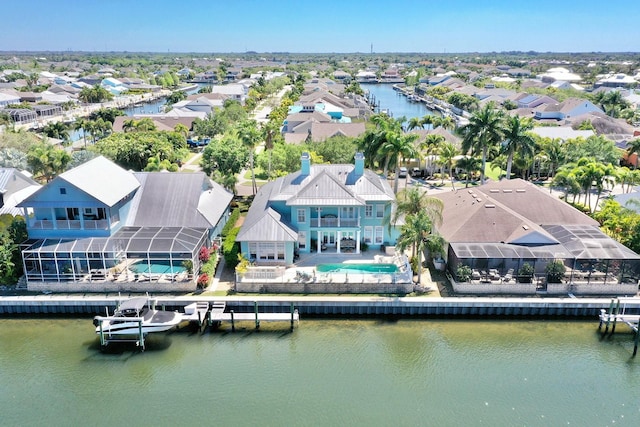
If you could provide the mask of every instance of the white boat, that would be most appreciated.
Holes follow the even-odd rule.
[[[94,323],[97,334],[114,335],[137,335],[170,330],[184,320],[182,313],[152,309],[148,303],[148,298],[143,297],[129,299],[121,303],[112,316],[98,316],[94,317]]]

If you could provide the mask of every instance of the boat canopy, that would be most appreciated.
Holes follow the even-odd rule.
[[[138,311],[142,310],[147,303],[147,297],[139,297],[137,298],[133,298],[122,302],[118,308],[118,311],[122,312],[129,311],[134,311],[132,310]]]

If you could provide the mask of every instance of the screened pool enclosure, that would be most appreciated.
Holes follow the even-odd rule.
[[[193,271],[198,271],[199,266],[198,253],[203,246],[210,245],[207,229],[180,227],[124,227],[110,237],[93,237],[70,239],[43,239],[26,241],[23,251],[24,270],[28,282],[121,281],[162,280],[177,281],[193,280]]]

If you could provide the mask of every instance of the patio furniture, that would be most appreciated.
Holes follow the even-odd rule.
[[[473,268],[471,278],[474,280],[479,280],[481,279],[481,275],[479,271]]]

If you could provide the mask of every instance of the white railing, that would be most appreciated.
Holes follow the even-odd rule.
[[[322,227],[359,227],[359,218],[312,218],[311,226]]]
[[[84,228],[80,220],[56,220],[55,222],[50,220],[35,220],[30,223],[31,229],[48,230],[58,229],[61,230],[79,230],[83,229],[88,230],[104,230],[108,229],[108,220],[84,220]]]

